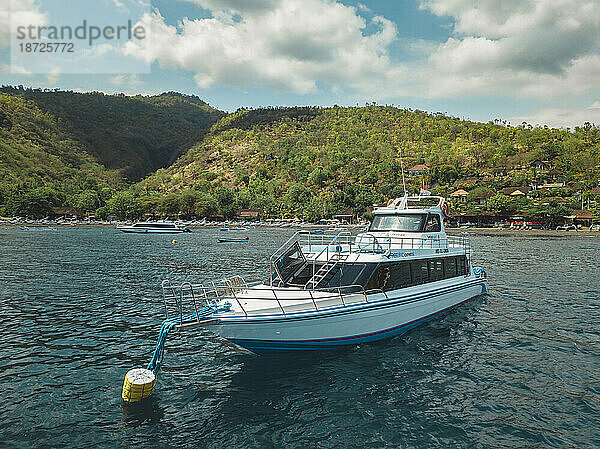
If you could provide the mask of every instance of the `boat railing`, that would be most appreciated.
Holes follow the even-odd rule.
[[[281,287],[262,286],[260,281],[248,283],[242,276],[235,276],[231,278],[199,284],[194,284],[187,282],[177,285],[172,285],[167,279],[162,282],[163,299],[167,319],[178,317],[182,326],[185,318],[190,314],[196,315],[196,322],[191,324],[206,323],[200,317],[198,312],[205,306],[230,301],[237,304],[246,317],[252,314],[244,305],[242,301],[249,300],[274,301],[283,315],[289,314],[291,306],[298,305],[298,301],[307,300],[301,304],[303,311],[321,311],[319,304],[323,307],[340,306],[344,307],[358,303],[369,303],[369,295],[382,294],[387,299],[387,295],[382,289],[373,289],[367,290],[361,285],[351,285],[313,289],[293,289]],[[292,301],[296,303],[290,305]]]
[[[348,231],[342,231],[337,234],[315,234],[314,231],[302,230],[297,232],[292,236],[276,251],[272,255],[269,261],[271,286],[273,286],[274,273],[276,273],[275,264],[285,252],[297,243],[304,256],[309,256],[308,261],[311,267],[311,277],[317,272],[317,261],[330,261],[334,255],[353,252],[375,254],[388,254],[394,250],[434,249],[438,250],[447,249],[463,249],[466,255],[470,258],[471,246],[470,236],[465,232],[457,236],[447,236],[443,238],[428,236],[417,237],[384,235],[380,236],[367,232],[355,235]]]
[[[315,233],[315,231],[304,230],[300,230],[293,235],[272,254],[269,260],[270,272],[270,279],[273,280],[275,271],[275,264],[283,254],[295,244],[297,243],[302,251],[306,251],[311,255],[312,263],[312,271],[314,275],[316,264],[315,260],[325,253],[328,261],[332,253],[339,252],[344,246],[349,247],[350,253],[352,250],[353,240],[353,236],[350,231],[341,231],[336,234]]]
[[[323,254],[327,255],[324,259],[329,260],[332,253],[351,252],[378,254],[389,252],[392,250],[400,249],[404,250],[421,249],[463,248],[465,252],[469,252],[471,248],[470,236],[464,233],[459,236],[447,236],[443,238],[433,238],[428,236],[422,237],[391,236],[387,235],[379,236],[367,232],[354,236],[341,236],[322,248],[320,252],[315,254],[315,259],[320,259]]]

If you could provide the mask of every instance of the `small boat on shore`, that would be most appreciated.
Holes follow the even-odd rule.
[[[117,229],[126,233],[147,233],[170,234],[177,234],[185,232],[192,232],[187,227],[178,225],[172,222],[140,222],[130,226],[117,226]]]
[[[395,336],[436,317],[486,292],[487,276],[482,268],[472,266],[472,251],[470,239],[466,234],[456,237],[446,235],[444,223],[447,207],[443,198],[432,196],[404,197],[389,201],[387,206],[373,210],[374,217],[368,231],[353,235],[348,231],[341,231],[334,235],[315,235],[308,231],[298,231],[270,257],[270,275],[267,281],[248,281],[241,275],[210,283],[173,285],[167,280],[163,281],[162,288],[168,323],[175,326],[202,326],[222,337],[255,353],[271,353],[280,351],[319,350],[374,341]],[[220,239],[218,241],[238,241],[242,239]]]

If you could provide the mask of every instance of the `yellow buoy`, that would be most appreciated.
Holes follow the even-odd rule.
[[[172,244],[176,244],[177,242],[177,240],[172,240]]]
[[[142,368],[135,368],[128,371],[125,377],[122,394],[122,399],[126,402],[131,403],[140,401],[151,396],[156,378],[154,373],[150,370]]]

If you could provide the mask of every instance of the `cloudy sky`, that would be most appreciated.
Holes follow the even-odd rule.
[[[139,63],[134,73],[119,73],[121,63],[86,74],[69,73],[58,66],[41,72],[11,60],[11,33],[15,22],[47,24],[51,14],[56,15],[57,1],[66,16],[74,2],[59,0],[0,0],[0,80],[5,84],[105,92],[152,93],[173,90],[197,95],[218,108],[231,111],[241,106],[298,105],[362,105],[373,102],[427,110],[480,121],[504,119],[514,124],[527,123],[564,127],[580,125],[587,121],[600,125],[600,0],[162,0],[155,0],[138,19],[148,32],[148,39],[128,41],[110,50]],[[95,0],[109,11],[117,11],[125,0]]]

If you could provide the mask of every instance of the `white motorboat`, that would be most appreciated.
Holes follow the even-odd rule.
[[[150,233],[171,234],[178,233],[189,232],[188,228],[177,224],[172,222],[140,222],[130,226],[117,226],[117,229],[123,232],[130,233]]]
[[[308,231],[299,231],[270,257],[270,279],[266,282],[250,282],[239,276],[208,284],[185,283],[177,286],[163,280],[163,296],[167,313],[179,326],[200,325],[240,346],[257,353],[269,353],[278,351],[327,349],[378,340],[398,335],[486,292],[487,278],[485,270],[471,266],[472,251],[469,237],[465,235],[454,237],[446,235],[444,225],[446,206],[443,198],[431,196],[405,197],[390,201],[387,206],[376,209],[368,231],[353,235],[346,230],[334,235],[316,235]]]

